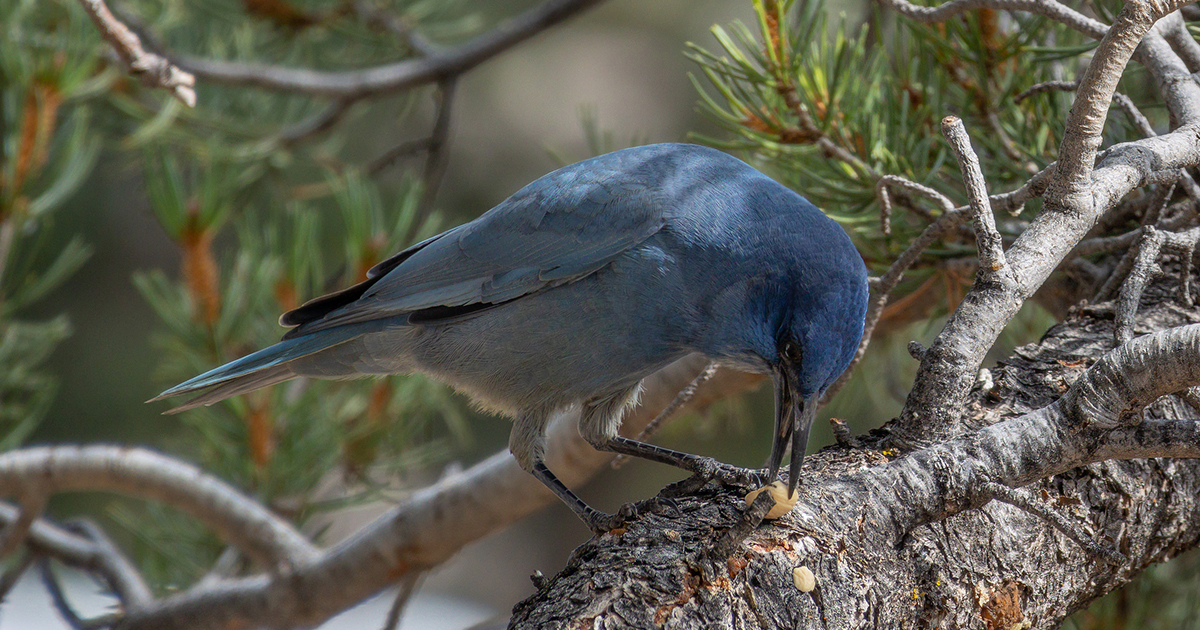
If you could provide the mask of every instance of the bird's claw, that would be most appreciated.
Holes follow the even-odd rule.
[[[623,527],[629,521],[637,517],[639,513],[637,506],[631,503],[626,503],[619,508],[617,512],[612,514],[606,514],[598,511],[593,513],[587,520],[587,524],[596,536],[601,536]]]
[[[765,484],[763,470],[745,468],[729,465],[707,457],[699,457],[695,463],[693,470],[695,476],[707,480],[716,480],[731,486],[747,488],[758,488]]]

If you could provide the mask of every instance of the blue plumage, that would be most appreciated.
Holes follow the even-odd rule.
[[[583,402],[580,432],[597,447],[711,472],[710,461],[617,437],[621,415],[645,376],[688,353],[699,352],[727,366],[774,376],[778,401],[776,438],[768,468],[773,479],[786,448],[791,445],[793,470],[797,470],[819,396],[849,364],[861,337],[867,298],[865,265],[843,230],[803,198],[731,156],[695,145],[663,144],[623,150],[565,167],[533,182],[479,218],[420,243],[379,264],[361,284],[314,301],[284,315],[280,323],[294,327],[281,343],[168,389],[160,397],[201,392],[181,410],[301,375],[332,378],[417,371],[444,380],[491,408],[515,417],[510,447],[520,464],[548,484],[597,531],[614,523],[577,500],[542,464],[545,424],[554,410]]]

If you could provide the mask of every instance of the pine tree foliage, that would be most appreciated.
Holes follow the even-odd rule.
[[[50,292],[85,261],[90,250],[77,240],[56,252],[45,247],[52,214],[89,176],[103,140],[115,141],[123,160],[141,160],[145,195],[164,232],[179,246],[180,275],[152,269],[135,275],[135,285],[162,321],[154,340],[162,358],[158,383],[168,386],[279,340],[278,314],[327,291],[362,280],[369,266],[445,226],[422,202],[424,183],[414,176],[385,177],[337,133],[298,137],[291,131],[330,108],[323,99],[222,86],[206,87],[195,110],[136,84],[116,61],[77,2],[1,1],[0,78],[4,164],[0,188],[0,300],[0,448],[15,447],[32,431],[54,397],[54,378],[37,368],[71,329],[64,316],[44,322],[21,320],[20,310]],[[449,442],[467,440],[462,403],[446,387],[419,377],[341,382],[300,381],[183,414],[185,430],[172,447],[302,524],[315,513],[381,495],[404,474],[445,458]],[[142,35],[145,43],[214,58],[335,69],[414,58],[414,44],[379,25],[371,3],[187,1],[121,3],[113,9]],[[160,589],[192,580],[221,550],[212,534],[171,510],[114,503],[113,514],[141,543],[141,561]],[[484,21],[460,2],[417,1],[398,8],[404,22],[448,46],[479,30]],[[399,123],[411,117],[430,90],[413,90],[385,100]],[[352,126],[362,112],[349,108],[340,123]]]
[[[51,351],[71,333],[70,322],[63,316],[41,321],[29,319],[24,312],[58,286],[86,261],[91,250],[80,239],[70,240],[65,246],[53,247],[50,235],[56,210],[81,186],[96,160],[100,143],[93,131],[93,99],[97,86],[94,58],[69,54],[66,42],[91,35],[92,25],[78,12],[32,2],[0,2],[0,228],[0,450],[17,446],[30,434],[47,412],[56,388],[56,379],[41,368]],[[46,54],[46,49],[57,50],[58,54]]]
[[[935,24],[916,23],[870,3],[866,23],[856,26],[844,15],[832,23],[824,2],[755,0],[756,23],[712,27],[721,48],[717,52],[693,45],[688,53],[703,76],[693,76],[703,109],[731,133],[728,137],[700,139],[709,144],[743,152],[754,163],[803,194],[846,226],[874,271],[884,271],[941,210],[926,199],[901,197],[885,231],[880,225],[879,178],[895,175],[936,189],[961,207],[967,202],[956,161],[941,136],[940,120],[950,114],[963,118],[994,194],[1014,189],[1054,160],[1072,96],[1056,90],[1018,99],[1029,88],[1050,81],[1074,81],[1086,65],[1080,56],[1096,45],[1078,33],[1037,16],[983,9]],[[883,317],[898,316],[915,301],[941,304],[937,310],[922,309],[901,319],[920,319],[952,309],[971,282],[975,247],[969,232],[954,235],[931,247],[906,277]],[[1035,199],[1012,216],[997,216],[998,227],[1007,239],[1019,234],[1041,205]],[[1127,139],[1133,126],[1118,114],[1108,126],[1106,144]],[[1109,3],[1097,10],[1103,15],[1116,8]]]

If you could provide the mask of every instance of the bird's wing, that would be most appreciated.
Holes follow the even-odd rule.
[[[418,312],[420,322],[456,316],[590,275],[664,227],[664,205],[657,191],[638,178],[630,178],[628,170],[585,163],[556,171],[527,186],[478,219],[421,243],[375,266],[366,282],[341,292],[342,298],[328,301],[329,311],[319,314],[311,309],[304,318],[284,315],[283,323],[304,324],[292,333],[302,334],[334,326]]]

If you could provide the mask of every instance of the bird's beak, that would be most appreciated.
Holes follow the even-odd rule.
[[[775,418],[772,450],[767,463],[769,483],[777,479],[779,469],[794,426],[792,419],[795,410],[793,403],[793,391],[786,373],[787,369],[782,367],[773,374],[775,389]]]
[[[792,497],[798,484],[799,472],[805,453],[810,432],[816,413],[819,400],[819,393],[804,398],[800,396],[797,376],[790,366],[784,365],[774,375],[775,385],[776,413],[772,452],[768,461],[769,479],[776,480],[785,450],[791,445],[791,457],[789,473],[788,496]]]

